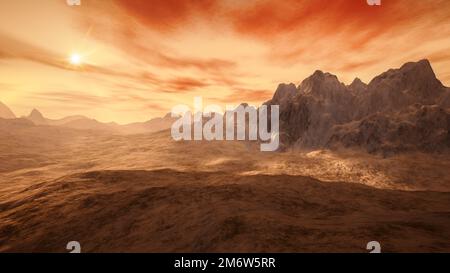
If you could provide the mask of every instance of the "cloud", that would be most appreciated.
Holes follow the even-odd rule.
[[[102,97],[83,93],[78,91],[70,90],[66,90],[64,91],[57,91],[39,92],[28,97],[30,98],[37,99],[47,101],[54,101],[56,102],[74,105],[79,105],[84,107],[88,106],[93,107],[93,106],[97,107],[104,104],[109,104],[114,103],[115,99],[108,97]]]
[[[182,1],[176,0],[115,0],[115,2],[127,12],[127,14],[135,18],[145,25],[153,30],[163,32],[169,32],[181,29],[185,25],[189,23],[194,17],[213,17],[218,7],[218,1],[212,0],[186,0]]]
[[[313,1],[303,0],[289,0],[283,1],[267,0],[253,2],[245,7],[238,7],[227,14],[234,30],[241,35],[252,38],[267,44],[271,48],[266,57],[272,64],[286,66],[300,62],[319,63],[325,66],[335,66],[328,62],[337,62],[344,64],[344,68],[363,68],[369,61],[365,58],[376,59],[382,63],[381,55],[386,57],[385,52],[380,52],[380,48],[384,48],[392,54],[400,55],[411,49],[411,44],[418,44],[448,35],[448,12],[450,8],[450,1],[417,1],[413,3],[408,0],[396,0],[384,1],[380,7],[369,6],[364,0],[349,1],[345,0],[317,0]],[[388,43],[397,37],[403,37],[403,44],[397,43],[389,47]],[[351,60],[346,64],[347,60],[341,57],[348,55],[356,56],[361,59],[355,62]],[[435,31],[438,25],[444,26],[439,31]]]
[[[54,52],[14,38],[1,33],[0,34],[0,44],[3,46],[0,49],[0,58],[5,59],[20,59],[65,70],[101,74],[109,76],[118,76],[122,77],[135,78],[133,74],[95,65],[93,64],[85,63],[81,66],[74,66],[69,64],[66,56],[62,56]]]
[[[301,34],[306,29],[312,28],[317,35],[329,35],[344,32],[355,35],[355,31],[369,31],[369,35],[359,41],[364,42],[374,35],[388,31],[393,28],[404,27],[420,18],[432,14],[436,15],[436,9],[445,9],[450,7],[448,1],[418,1],[413,4],[408,0],[396,0],[386,1],[379,7],[370,6],[363,0],[359,1],[337,0],[332,1],[326,0],[287,0],[283,1],[267,0],[265,1],[255,1],[253,5],[248,6],[244,9],[239,7],[229,13],[230,18],[236,31],[243,34],[263,39],[271,39],[275,37],[284,35],[289,32],[295,33],[299,39],[312,33]],[[439,16],[445,16],[442,12]],[[432,18],[438,20],[443,18]]]
[[[183,77],[175,77],[171,79],[163,79],[154,74],[147,71],[142,71],[134,73],[91,64],[85,63],[80,66],[72,66],[63,58],[56,53],[4,35],[0,34],[0,44],[5,45],[0,50],[0,55],[4,59],[21,59],[60,69],[71,71],[76,71],[80,73],[86,73],[99,74],[104,76],[117,77],[121,77],[126,79],[130,79],[141,84],[145,83],[155,87],[155,91],[168,92],[181,92],[190,91],[196,88],[205,87],[209,85],[206,81],[193,78]],[[174,63],[174,67],[180,67],[189,66],[200,67],[206,69],[219,70],[223,66],[229,66],[229,63],[225,63],[219,60],[205,61],[193,60],[181,60],[169,59]],[[46,93],[47,97],[52,94],[61,100],[65,97],[60,93]],[[68,99],[74,99],[73,95],[68,95]]]
[[[344,64],[337,67],[337,70],[346,72],[353,71],[351,72],[357,71],[363,69],[365,69],[379,62],[378,61],[377,59],[369,59],[367,60],[353,62],[349,62]]]
[[[0,58],[5,59],[22,59],[31,61],[55,67],[65,69],[68,63],[57,57],[57,54],[34,45],[11,37],[0,32],[0,43],[2,46],[0,49]]]
[[[449,62],[450,60],[450,52],[447,50],[440,50],[442,51],[433,52],[427,55],[427,57],[432,63]]]
[[[331,72],[347,82],[357,76],[367,81],[388,68],[400,66],[403,62],[425,58],[429,58],[442,80],[448,81],[450,56],[447,52],[450,34],[449,15],[450,1],[444,0],[423,1],[385,0],[380,8],[368,6],[365,0],[255,0],[249,1],[223,0],[91,0],[76,8],[69,8],[63,3],[55,4],[54,11],[59,10],[67,22],[53,27],[53,22],[40,13],[27,13],[27,21],[2,15],[0,22],[9,22],[8,27],[17,23],[17,28],[3,28],[4,32],[0,32],[0,60],[9,60],[0,69],[7,75],[14,75],[16,67],[25,68],[30,80],[23,84],[19,81],[28,76],[3,77],[4,82],[21,85],[17,88],[17,100],[29,93],[38,96],[43,100],[53,100],[72,108],[73,104],[87,105],[93,116],[113,113],[109,108],[111,104],[130,113],[113,117],[124,120],[131,120],[138,110],[150,108],[161,112],[171,108],[172,104],[190,100],[194,92],[221,103],[260,102],[268,100],[279,82],[299,82],[317,69]],[[81,66],[71,66],[60,52],[72,51],[72,37],[74,47],[85,47],[93,56]],[[17,62],[14,60],[25,60],[60,70],[42,68],[39,72],[40,78],[34,74],[34,66]],[[0,14],[8,14],[19,9],[6,10],[13,5],[6,5]],[[43,36],[50,37],[51,44],[42,43]],[[52,83],[61,85],[61,89],[53,89]],[[41,22],[33,26],[27,26],[28,22]],[[30,37],[30,32],[38,34]],[[55,32],[49,33],[47,27]]]
[[[182,68],[189,68],[191,67],[196,68],[202,71],[221,71],[234,68],[236,65],[236,63],[231,61],[215,58],[210,59],[192,58],[181,57],[179,56],[173,57],[162,53],[158,53],[156,60],[157,64],[167,67],[175,69]]]
[[[171,80],[167,82],[169,89],[177,91],[183,91],[192,90],[196,88],[205,87],[209,85],[209,84],[204,81],[195,79],[193,78],[183,77],[181,78],[176,78]]]
[[[231,91],[231,93],[225,96],[217,98],[213,100],[223,103],[231,103],[238,104],[247,102],[248,103],[258,103],[269,100],[273,95],[273,91],[267,90],[254,89],[244,88],[236,88]]]

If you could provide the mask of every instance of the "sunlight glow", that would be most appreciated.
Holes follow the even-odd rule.
[[[80,65],[82,62],[81,56],[78,54],[75,53],[70,56],[70,60],[69,60],[71,64],[76,65]]]

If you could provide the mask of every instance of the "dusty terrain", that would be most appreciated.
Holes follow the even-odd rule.
[[[375,240],[380,242],[384,252],[450,252],[450,160],[447,154],[436,155],[417,153],[407,153],[386,158],[354,150],[332,151],[289,151],[282,153],[260,153],[257,145],[243,142],[174,142],[167,131],[143,135],[120,136],[54,127],[23,125],[3,130],[0,136],[0,252],[65,252],[66,243],[73,240],[81,242],[83,252],[260,252],[365,252],[367,242]]]
[[[423,60],[386,71],[366,84],[357,79],[349,86],[343,85],[334,74],[317,71],[298,86],[281,84],[269,104],[280,105],[280,126],[281,152],[261,153],[258,143],[225,141],[219,142],[174,142],[168,129],[173,120],[170,116],[122,126],[114,123],[102,123],[85,117],[73,116],[57,120],[46,118],[36,109],[27,117],[18,120],[5,105],[0,105],[0,164],[0,252],[67,252],[65,246],[70,241],[80,241],[83,252],[367,252],[366,245],[368,241],[380,241],[383,252],[450,252],[450,127],[449,90],[437,79],[428,60]]]

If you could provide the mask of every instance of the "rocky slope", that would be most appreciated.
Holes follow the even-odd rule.
[[[317,71],[298,86],[282,84],[278,88],[273,98],[265,104],[280,104],[280,134],[283,147],[308,148],[312,149],[316,148],[344,146],[349,147],[359,147],[371,152],[391,152],[409,150],[432,151],[441,151],[450,149],[450,138],[449,134],[450,122],[450,89],[444,86],[436,77],[430,64],[427,60],[408,63],[397,69],[391,69],[374,78],[368,85],[357,78],[351,84],[347,86],[340,82],[337,77],[331,74]]]
[[[381,112],[376,114],[371,115],[359,121],[335,126],[332,131],[333,132],[327,145],[329,147],[343,146],[348,147],[356,146],[365,148],[369,152],[381,152],[388,154],[417,149],[428,152],[438,152],[449,147],[450,139],[449,131],[450,129],[450,112],[436,105],[428,106],[417,104],[406,109],[393,114],[389,114]]]
[[[105,123],[80,115],[70,116],[60,119],[52,119],[46,118],[38,109],[33,109],[31,113],[26,117],[23,117],[36,125],[47,126],[57,126],[74,129],[104,132],[116,134],[136,134],[156,132],[162,130],[168,129],[175,119],[171,118],[169,114],[162,118],[157,118],[144,122],[138,122],[124,125],[120,125],[114,122]]]
[[[1,102],[0,103],[0,118],[7,119],[12,119],[16,118],[15,114],[5,105]]]

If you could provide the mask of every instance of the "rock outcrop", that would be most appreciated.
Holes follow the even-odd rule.
[[[450,149],[450,138],[449,134],[450,124],[450,89],[444,86],[436,77],[430,64],[426,59],[421,61],[408,63],[397,69],[391,69],[374,78],[368,85],[357,78],[348,86],[341,83],[335,75],[318,71],[306,79],[297,88],[292,84],[279,86],[273,98],[265,104],[280,104],[280,137],[283,147],[288,147],[314,149],[316,148],[357,147],[365,149],[370,152],[385,152],[392,153],[397,151],[418,150],[436,152]]]

